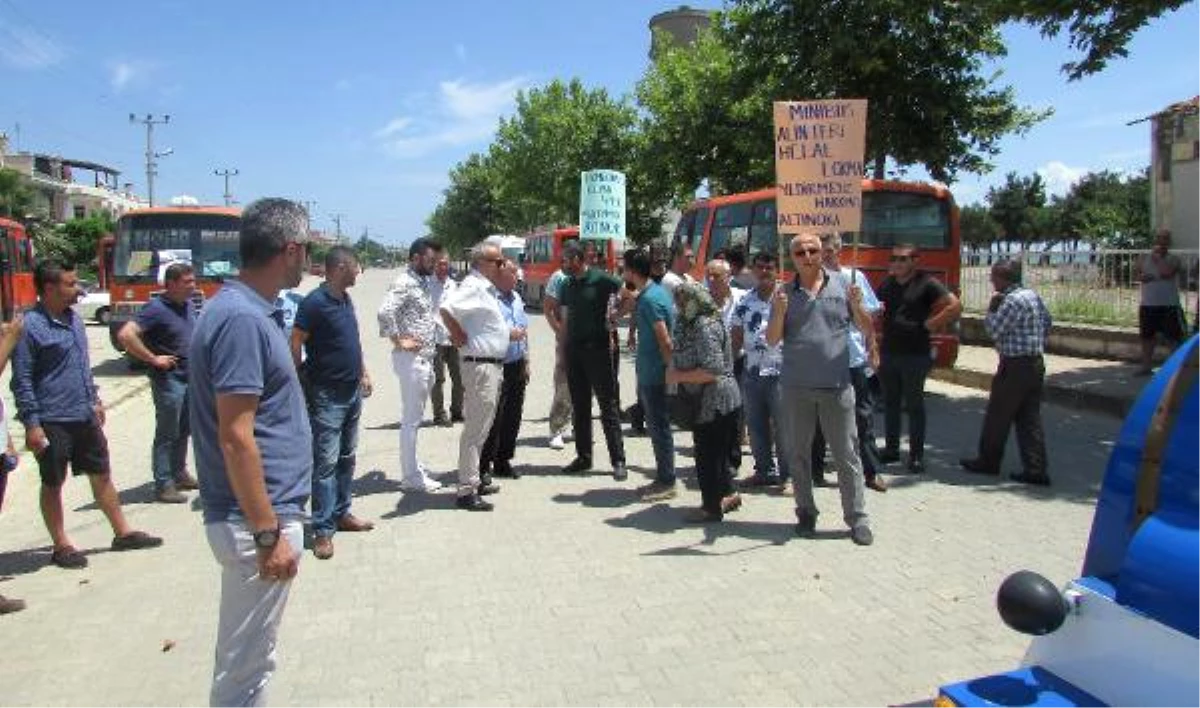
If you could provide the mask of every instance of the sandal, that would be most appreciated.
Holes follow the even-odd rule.
[[[84,554],[73,547],[56,548],[51,555],[51,563],[59,567],[66,569],[82,569],[88,567],[88,559]]]

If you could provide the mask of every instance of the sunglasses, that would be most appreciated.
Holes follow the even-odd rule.
[[[818,248],[810,248],[806,249],[796,249],[792,251],[792,255],[797,257],[804,256],[812,256],[820,253],[822,249]]]

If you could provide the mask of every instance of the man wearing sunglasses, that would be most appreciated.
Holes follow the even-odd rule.
[[[797,273],[794,282],[779,287],[774,295],[766,339],[770,346],[783,343],[781,382],[783,393],[781,438],[790,440],[785,449],[793,473],[798,535],[810,538],[815,532],[818,513],[813,494],[812,442],[819,422],[832,454],[832,466],[837,471],[844,521],[850,528],[853,543],[865,546],[874,542],[865,505],[864,476],[859,454],[855,417],[855,395],[851,385],[849,335],[853,322],[865,333],[871,330],[870,318],[851,294],[845,278],[822,267],[820,237],[803,232],[792,239],[790,250]]]
[[[910,473],[924,472],[923,456],[926,424],[924,401],[925,381],[933,362],[930,334],[943,328],[959,316],[962,308],[958,298],[934,277],[918,268],[919,251],[914,245],[894,246],[890,262],[890,273],[881,286],[878,295],[884,307],[883,338],[881,350],[880,376],[885,398],[885,426],[886,448],[879,454],[882,463],[897,462],[900,458],[901,405],[907,410],[909,418],[909,453],[907,468]]]

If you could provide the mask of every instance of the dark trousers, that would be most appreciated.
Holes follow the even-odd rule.
[[[729,463],[731,447],[738,444],[738,422],[741,414],[740,409],[718,416],[710,422],[697,425],[693,432],[694,458],[697,477],[701,492],[702,506],[708,512],[721,515],[721,500],[733,492]]]
[[[438,346],[434,361],[435,381],[430,390],[431,401],[435,420],[441,420],[446,418],[443,388],[447,373],[451,381],[451,398],[449,410],[450,418],[461,419],[463,414],[463,390],[458,349],[452,346]]]
[[[494,419],[481,453],[480,466],[481,476],[486,477],[490,475],[493,463],[499,462],[508,463],[513,458],[522,418],[527,382],[524,375],[526,364],[524,360],[503,365],[503,376]]]
[[[595,395],[600,411],[601,424],[605,435],[611,464],[624,463],[625,457],[615,387],[616,375],[613,369],[612,355],[608,348],[581,348],[568,343],[566,350],[568,384],[573,410],[573,426],[577,456],[592,460],[593,440],[591,414],[591,397]]]
[[[992,383],[979,444],[979,458],[991,469],[1000,469],[1010,426],[1015,424],[1019,449],[1025,474],[1038,476],[1046,474],[1046,457],[1045,440],[1040,408],[1042,403],[1045,369],[1042,356],[1002,357]]]
[[[855,394],[855,405],[854,412],[859,444],[859,450],[865,479],[869,481],[875,478],[882,466],[876,444],[873,426],[874,408],[875,402],[865,367],[850,368],[851,384]],[[826,441],[818,423],[813,443],[812,452],[813,476],[818,479],[823,476],[825,468]]]
[[[880,374],[885,400],[885,428],[886,450],[898,453],[900,447],[901,413],[902,406],[907,411],[909,422],[909,453],[911,459],[923,459],[926,424],[924,393],[925,381],[932,363],[928,355],[889,355],[882,362]]]

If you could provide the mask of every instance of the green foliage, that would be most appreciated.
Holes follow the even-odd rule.
[[[1076,80],[1104,69],[1110,59],[1128,56],[1126,46],[1136,32],[1149,21],[1186,4],[1187,0],[1076,0],[1069,2],[1058,0],[987,0],[998,22],[1019,21],[1038,27],[1044,37],[1055,37],[1065,29],[1068,33],[1070,46],[1084,54],[1080,60],[1066,63],[1061,67],[1070,80]]]
[[[499,214],[495,171],[489,159],[478,154],[472,154],[467,160],[456,165],[450,173],[450,186],[443,192],[444,200],[427,220],[432,235],[454,253],[478,242],[490,234],[500,232],[497,216]],[[514,195],[514,201],[520,202],[520,195]]]
[[[975,204],[962,207],[960,211],[960,226],[962,242],[967,245],[978,246],[985,246],[998,240],[1002,234],[1001,226],[992,219],[989,207]]]
[[[366,265],[379,261],[391,263],[393,252],[389,247],[372,239],[365,234],[352,246],[360,264]]]
[[[1063,233],[1072,238],[1083,239],[1109,248],[1126,249],[1149,248],[1152,244],[1149,176],[1147,170],[1135,176],[1124,177],[1111,171],[1090,173],[1076,183],[1061,202]]]
[[[6,168],[0,170],[0,216],[23,221],[32,206],[33,196],[24,179],[19,172]]]
[[[992,220],[999,225],[1002,238],[1011,241],[1030,241],[1049,234],[1044,231],[1048,221],[1042,212],[1046,205],[1045,187],[1040,175],[1034,174],[1027,177],[1020,177],[1013,171],[1006,175],[1004,186],[990,188],[986,198]]]
[[[31,229],[31,236],[38,257],[55,257],[74,264],[82,277],[92,278],[96,272],[96,258],[99,239],[114,232],[115,225],[107,215],[100,213],[84,218],[74,219],[55,226]]]

